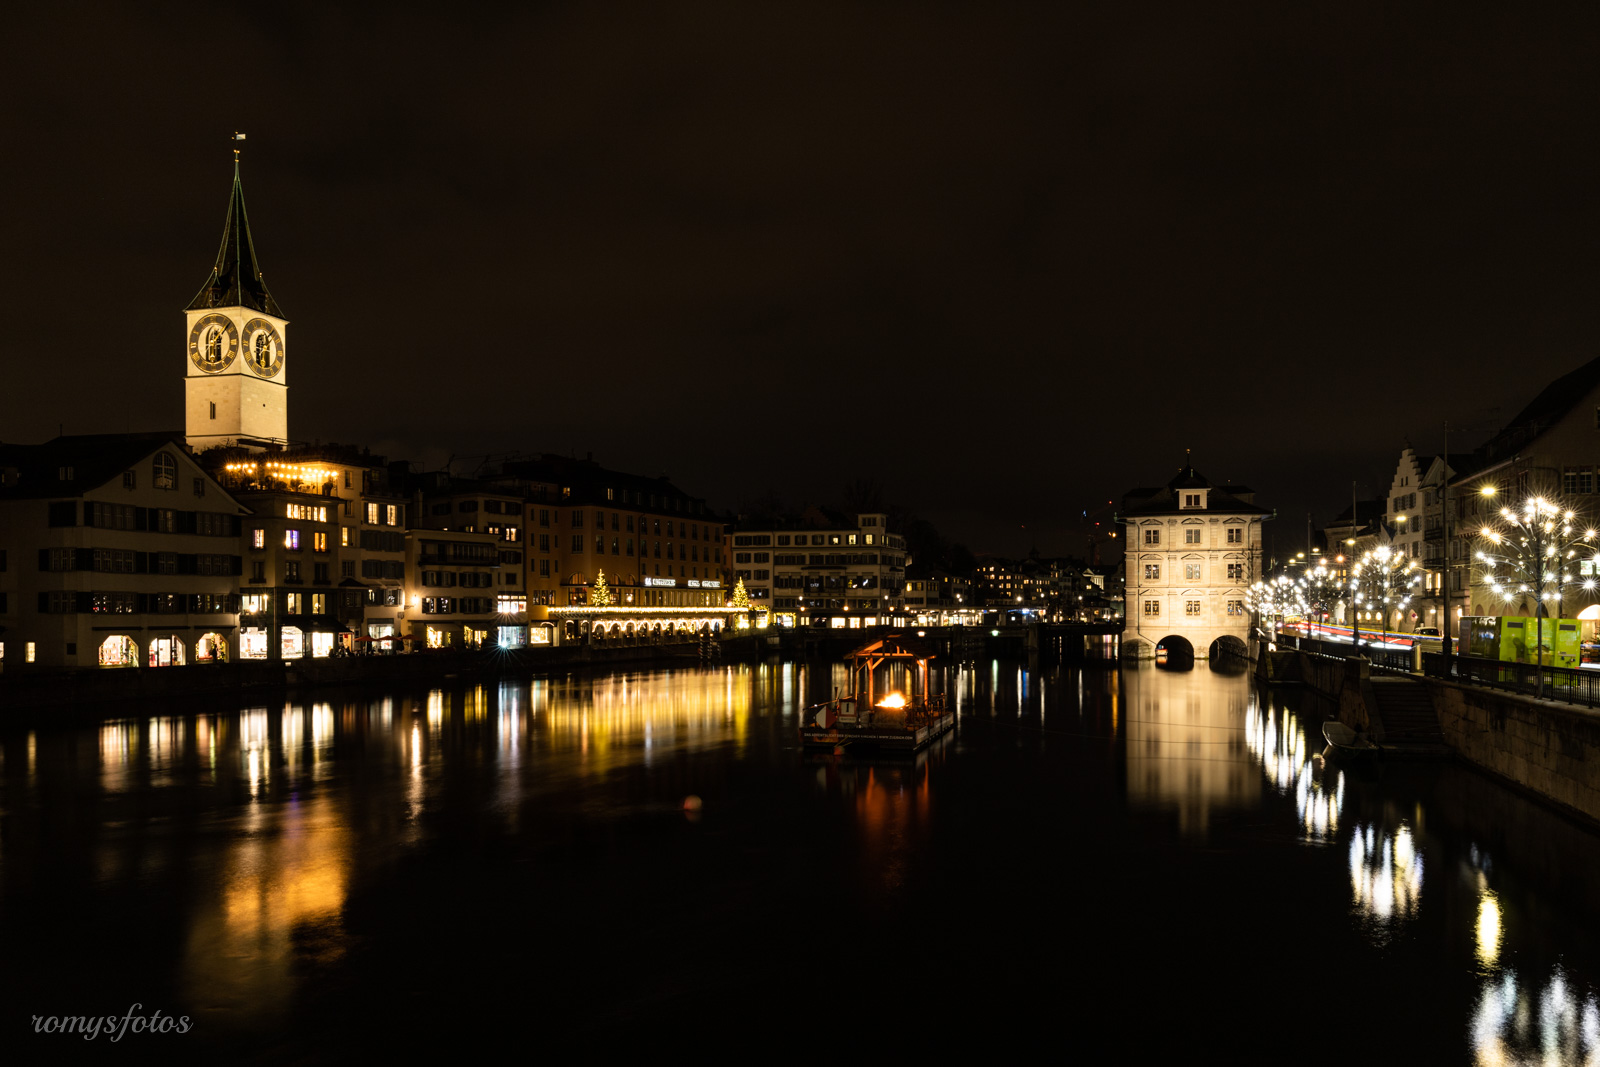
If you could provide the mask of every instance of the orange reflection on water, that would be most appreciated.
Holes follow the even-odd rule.
[[[749,668],[712,671],[661,672],[644,679],[628,674],[533,687],[529,710],[543,747],[553,752],[576,751],[583,755],[586,771],[602,771],[631,757],[628,750],[639,744],[645,748],[647,762],[661,746],[691,748],[731,741],[741,750],[748,737],[753,678]]]
[[[326,798],[314,797],[308,802],[289,801],[267,806],[257,824],[227,849],[220,881],[221,898],[198,910],[188,936],[185,972],[194,1002],[216,1010],[281,1011],[292,993],[294,960],[320,941],[335,945],[342,937],[341,911],[347,893],[353,838],[342,814]]]

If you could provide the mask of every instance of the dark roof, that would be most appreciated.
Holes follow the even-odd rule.
[[[98,488],[161,449],[184,452],[184,434],[180,431],[62,436],[39,445],[0,444],[0,487],[0,498],[54,498],[75,497]],[[64,469],[70,471],[71,478],[61,478]],[[13,481],[9,471],[16,472]]]
[[[502,484],[530,483],[571,490],[571,496],[550,501],[562,504],[594,504],[624,507],[650,507],[646,502],[651,496],[659,498],[658,511],[680,511],[716,521],[722,518],[706,505],[703,498],[694,497],[674,486],[665,474],[654,478],[604,468],[590,459],[582,460],[551,454],[502,461],[500,476],[489,476],[483,480]],[[620,494],[623,489],[640,495],[640,499],[626,503]],[[667,504],[674,500],[681,506],[674,508]]]
[[[1242,498],[1253,494],[1249,487],[1241,485],[1216,486],[1191,466],[1185,466],[1165,487],[1133,489],[1124,495],[1122,508],[1119,514],[1123,517],[1160,514],[1220,512],[1244,514],[1267,514],[1268,510]],[[1187,489],[1209,489],[1206,507],[1200,509],[1179,507],[1178,492]]]
[[[241,306],[282,318],[283,314],[265,285],[256,257],[245,208],[238,162],[236,155],[233,181],[221,245],[213,268],[205,283],[185,310],[191,311],[225,307]]]
[[[1356,509],[1356,519],[1365,524],[1381,518],[1387,513],[1387,499],[1372,499],[1370,500],[1358,500],[1353,505]],[[1330,525],[1349,524],[1352,520],[1352,506],[1347,506],[1331,520]]]
[[[1508,457],[1556,423],[1600,384],[1600,356],[1554,381],[1542,391],[1498,433],[1479,450],[1485,461],[1481,466]]]

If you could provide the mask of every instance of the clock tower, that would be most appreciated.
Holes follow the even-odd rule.
[[[220,445],[242,445],[263,448],[272,444],[287,444],[286,319],[265,285],[254,251],[243,195],[236,149],[234,173],[221,247],[205,284],[186,308],[186,434],[188,443],[197,450]]]

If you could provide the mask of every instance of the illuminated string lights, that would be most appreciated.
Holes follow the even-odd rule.
[[[1596,529],[1583,527],[1573,510],[1545,497],[1535,495],[1516,507],[1504,507],[1479,530],[1479,548],[1475,555],[1481,566],[1481,581],[1502,604],[1538,605],[1541,615],[1561,615],[1561,602],[1577,589],[1592,593],[1596,587],[1594,575],[1582,576],[1580,565],[1594,560],[1600,544]]]
[[[1409,605],[1416,589],[1422,583],[1422,568],[1419,560],[1387,545],[1367,551],[1353,567],[1351,586],[1356,610],[1373,612],[1387,624],[1393,612],[1404,611]]]
[[[225,464],[223,469],[228,473],[255,478],[261,480],[318,485],[338,479],[338,471],[311,464],[300,464],[272,461],[242,461]]]

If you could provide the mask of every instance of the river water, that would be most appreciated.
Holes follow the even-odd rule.
[[[0,1034],[75,1053],[79,1035],[35,1033],[35,1016],[122,1015],[134,1005],[190,1020],[188,1033],[125,1033],[121,1040],[167,1056],[224,1054],[243,1062],[334,1062],[381,1050],[644,1052],[695,1057],[981,1048],[991,1055],[1045,1055],[1090,1061],[1600,1063],[1600,839],[1463,766],[1414,764],[1342,769],[1317,759],[1322,711],[1295,692],[1260,694],[1246,676],[1210,670],[1026,668],[1016,662],[984,661],[933,673],[961,710],[960,732],[919,759],[883,762],[802,754],[795,735],[800,709],[845,682],[837,665],[796,663],[623,673],[140,714],[94,727],[18,730],[0,735]]]

